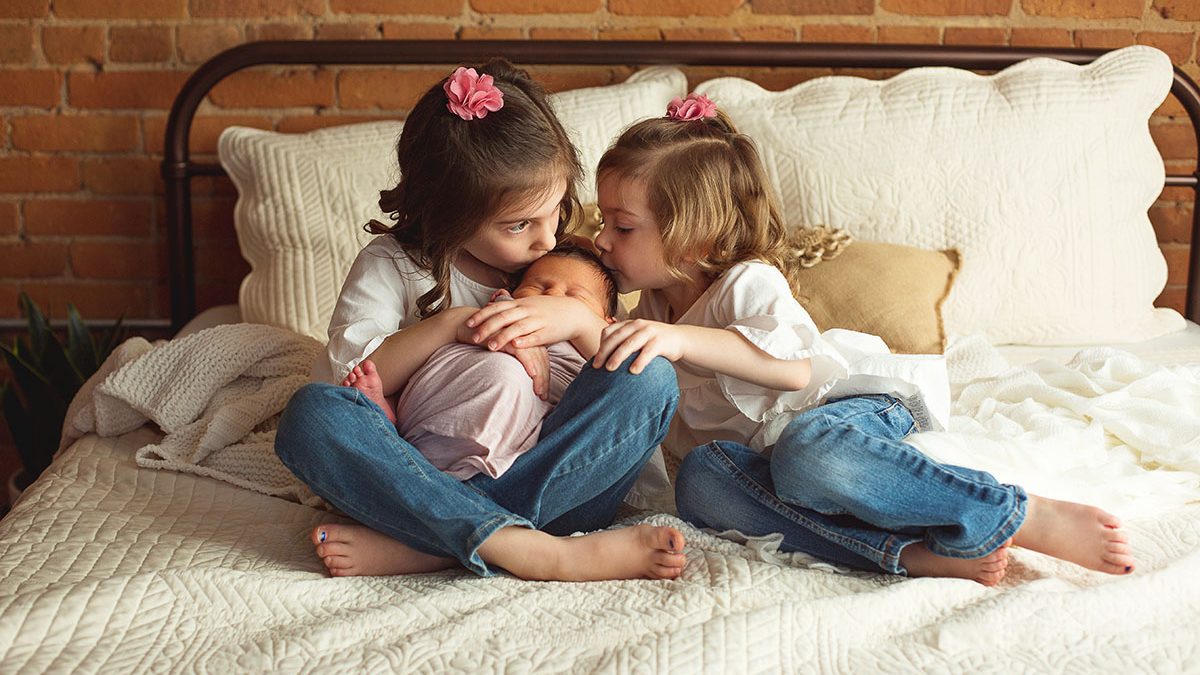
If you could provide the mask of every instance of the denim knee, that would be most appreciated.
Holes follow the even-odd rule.
[[[780,496],[786,498],[804,493],[824,496],[854,483],[854,478],[847,475],[850,467],[846,453],[840,450],[834,437],[836,430],[825,417],[813,416],[800,416],[788,425],[773,449],[770,460],[772,479]]]
[[[714,520],[712,511],[718,495],[722,494],[723,486],[728,480],[728,476],[718,469],[711,456],[714,450],[710,444],[694,448],[683,460],[676,475],[675,488],[676,507],[680,518],[698,527],[708,527],[719,526],[720,522],[709,522]]]
[[[307,441],[320,426],[313,426],[313,421],[324,414],[333,403],[334,398],[344,398],[346,388],[321,382],[307,383],[296,391],[289,400],[280,418],[276,433],[275,446],[276,453],[282,460],[292,452],[310,446],[308,442],[289,442],[293,434]]]

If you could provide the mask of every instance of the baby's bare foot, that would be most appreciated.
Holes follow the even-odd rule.
[[[682,573],[687,558],[682,553],[685,542],[683,535],[673,527],[637,525],[616,530],[609,530],[578,537],[555,537],[540,531],[513,526],[498,531],[481,546],[480,553],[489,563],[502,567],[520,578],[532,580],[587,581],[626,579],[674,579]]]
[[[1126,574],[1133,570],[1135,563],[1126,535],[1122,530],[1119,518],[1098,508],[1081,504],[1056,500],[1030,495],[1027,504],[1026,519],[1014,537],[1013,544],[1078,564],[1087,568],[1111,574]]]
[[[382,387],[382,382],[375,365],[372,360],[366,359],[352,369],[343,381],[341,386],[351,386],[359,391],[383,410],[392,424],[396,423],[395,411],[384,394]]]
[[[911,577],[948,577],[969,579],[986,586],[995,586],[1002,580],[1007,571],[1009,542],[1006,542],[1001,548],[983,557],[974,559],[963,559],[940,556],[934,553],[923,543],[918,543],[907,546],[901,551],[901,563]]]
[[[415,550],[388,536],[361,525],[324,524],[313,529],[312,538],[317,554],[325,564],[331,576],[380,576],[434,572],[456,565],[457,560],[429,555]]]

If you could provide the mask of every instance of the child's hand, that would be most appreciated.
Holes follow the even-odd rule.
[[[685,334],[675,325],[639,319],[611,324],[602,330],[600,347],[593,360],[593,367],[598,368],[604,367],[613,372],[632,354],[640,350],[640,354],[630,366],[630,373],[639,374],[655,356],[662,356],[672,361],[676,361],[682,358],[686,343]]]
[[[569,297],[540,295],[522,298],[511,301],[490,304],[480,309],[467,319],[466,326],[475,330],[468,342],[476,344],[485,344],[490,350],[504,349],[510,343],[519,348],[546,345],[575,338],[583,327],[600,321],[583,302]]]
[[[503,351],[515,357],[522,365],[532,381],[535,394],[543,400],[547,400],[550,364],[547,347],[517,348],[510,344],[503,348]]]

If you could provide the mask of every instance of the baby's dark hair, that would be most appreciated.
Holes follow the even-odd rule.
[[[603,283],[605,288],[605,310],[608,317],[615,317],[619,305],[617,284],[614,275],[603,263],[598,255],[592,250],[567,239],[559,243],[545,255],[573,258],[587,262],[592,266]],[[520,283],[516,280],[508,290],[513,292]]]
[[[490,75],[503,95],[503,107],[481,118],[465,120],[449,110],[444,78],[429,89],[415,105],[406,120],[397,148],[400,178],[396,187],[380,192],[379,208],[395,223],[388,225],[372,219],[364,228],[370,233],[392,235],[416,264],[430,273],[435,286],[416,301],[421,319],[451,306],[450,277],[454,260],[485,222],[504,208],[541,199],[563,179],[567,183],[560,210],[559,238],[579,206],[576,191],[583,171],[575,148],[550,106],[545,92],[527,73],[501,58],[476,67],[480,74]]]

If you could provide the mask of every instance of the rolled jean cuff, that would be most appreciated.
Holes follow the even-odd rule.
[[[948,547],[934,540],[930,540],[927,544],[931,551],[939,556],[966,559],[975,559],[983,557],[1001,548],[1003,544],[1014,536],[1024,522],[1027,511],[1027,493],[1021,486],[1005,484],[1006,487],[1011,489],[1014,504],[1010,515],[996,530],[994,534],[978,546],[971,549],[963,549]]]
[[[468,538],[466,544],[466,556],[459,560],[467,569],[482,577],[496,576],[498,572],[489,567],[479,554],[478,549],[484,542],[499,530],[509,526],[515,526],[524,527],[532,530],[536,529],[529,520],[513,515],[497,515],[482,523]]]
[[[896,533],[889,537],[884,543],[879,551],[880,555],[876,561],[883,571],[893,574],[907,576],[907,571],[900,563],[900,556],[903,549],[912,544],[921,543],[923,538],[917,535],[907,535]]]

